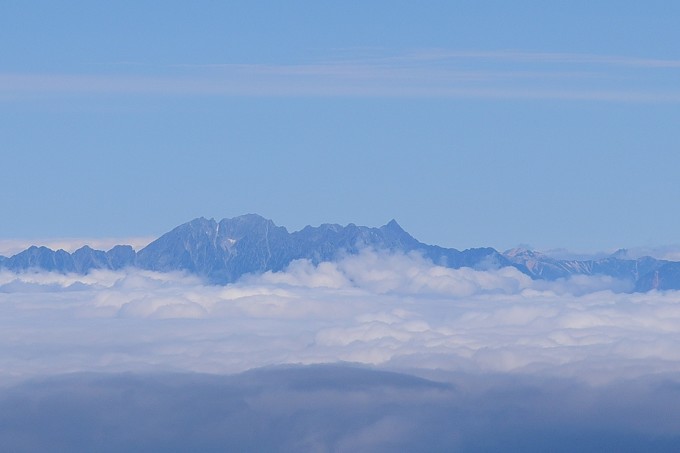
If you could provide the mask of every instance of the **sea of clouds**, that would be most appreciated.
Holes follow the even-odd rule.
[[[580,276],[553,282],[535,281],[512,268],[487,271],[439,268],[416,254],[395,254],[367,251],[341,260],[314,265],[305,260],[295,261],[284,272],[250,275],[229,286],[208,286],[194,276],[129,269],[121,272],[96,271],[84,276],[49,273],[0,273],[0,341],[7,346],[0,350],[0,379],[68,372],[161,370],[232,373],[266,365],[327,363],[341,361],[408,369],[522,373],[574,376],[591,383],[652,373],[680,371],[680,292],[628,293],[628,284],[605,277]]]
[[[441,268],[416,255],[368,251],[316,266],[305,260],[295,261],[283,272],[249,275],[227,286],[208,285],[193,275],[138,270],[96,271],[84,276],[40,272],[0,273],[0,407],[0,440],[20,451],[37,451],[60,440],[62,446],[86,445],[99,451],[124,449],[138,441],[166,450],[169,430],[178,436],[173,445],[219,451],[228,448],[302,451],[390,451],[409,444],[413,451],[477,451],[480,445],[498,451],[564,451],[639,450],[672,451],[680,445],[680,291],[629,293],[629,284],[606,277],[577,277],[551,282],[533,280],[513,268],[485,271]],[[70,418],[87,418],[85,432],[74,433],[62,426]],[[135,436],[150,416],[158,423]],[[115,437],[115,426],[131,431],[128,437]],[[176,425],[194,426],[181,437]],[[219,419],[204,420],[206,410]]]

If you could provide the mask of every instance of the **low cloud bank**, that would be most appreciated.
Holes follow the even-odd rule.
[[[347,361],[400,369],[420,369],[572,377],[595,383],[665,372],[680,372],[680,292],[625,293],[626,284],[607,278],[582,276],[555,282],[533,281],[511,267],[493,271],[455,270],[435,266],[418,255],[367,252],[332,263],[293,262],[285,272],[249,276],[229,286],[210,286],[191,276],[130,269],[122,272],[96,271],[86,276],[43,273],[0,273],[0,356],[0,379],[8,382],[26,377],[68,372],[177,371],[232,373],[262,366],[281,364],[307,364]]]

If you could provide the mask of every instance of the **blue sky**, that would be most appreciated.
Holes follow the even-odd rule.
[[[680,215],[674,204],[679,199],[680,137],[680,6],[672,2],[521,2],[239,2],[24,2],[4,2],[0,9],[0,141],[4,174],[0,238],[21,238],[154,236],[197,216],[223,218],[254,211],[292,230],[325,222],[380,225],[393,218],[421,241],[460,248],[490,245],[502,250],[525,242],[540,249],[563,247],[586,251],[679,243]]]

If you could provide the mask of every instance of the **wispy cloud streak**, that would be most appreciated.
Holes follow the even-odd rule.
[[[145,74],[134,73],[135,66],[125,65],[133,73],[59,74],[0,74],[0,99],[8,100],[59,95],[114,95],[119,94],[169,96],[280,96],[343,97],[424,97],[500,99],[577,100],[616,102],[680,102],[680,88],[676,83],[680,61],[674,60],[559,53],[539,53],[508,51],[481,52],[433,50],[393,56],[337,60],[300,64],[223,64],[144,66]]]
[[[588,65],[623,66],[656,69],[666,68],[671,69],[680,67],[680,60],[672,59],[648,58],[591,54],[547,52],[531,52],[510,50],[498,51],[454,51],[442,49],[437,49],[410,53],[402,57],[394,57],[395,60],[410,61],[424,60],[428,61],[457,60],[478,60],[547,63],[557,63],[573,65]]]

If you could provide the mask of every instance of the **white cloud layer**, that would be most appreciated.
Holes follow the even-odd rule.
[[[85,276],[46,273],[0,274],[0,376],[4,381],[37,375],[82,371],[186,371],[230,373],[265,365],[346,361],[391,367],[474,372],[495,372],[575,377],[594,383],[663,372],[680,372],[680,292],[625,293],[626,285],[608,278],[580,277],[555,282],[533,281],[512,267],[493,271],[455,270],[434,266],[420,256],[366,252],[332,263],[315,266],[305,260],[292,263],[285,272],[246,277],[237,284],[210,287],[194,277],[180,274],[163,274],[131,269],[123,272],[97,271]]]

